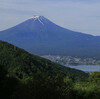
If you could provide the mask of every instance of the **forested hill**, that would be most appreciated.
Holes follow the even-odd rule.
[[[15,46],[5,42],[0,41],[0,99],[100,99],[100,72],[96,72],[91,74],[88,79],[88,74],[74,69],[67,68],[58,64],[52,62],[48,60],[29,53]]]
[[[50,76],[51,77],[55,75],[59,75],[63,77],[69,76],[70,77],[74,80],[76,78],[81,78],[81,79],[89,77],[87,76],[89,75],[81,71],[73,69],[67,68],[58,64],[52,62],[48,60],[35,55],[33,55],[29,53],[24,50],[17,47],[8,43],[1,41],[0,42],[0,64],[4,66],[7,70],[10,76],[14,76],[15,78],[15,76],[21,79],[25,79],[29,77],[33,77],[34,75],[41,74],[48,77]]]

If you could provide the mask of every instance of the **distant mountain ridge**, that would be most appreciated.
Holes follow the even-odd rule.
[[[42,16],[34,16],[24,22],[15,26],[11,28],[0,32],[0,40],[6,41],[13,44],[25,49],[26,50],[32,53],[39,55],[61,55],[82,57],[100,57],[100,36],[94,36],[78,32],[75,32],[61,27],[55,24],[49,20]]]

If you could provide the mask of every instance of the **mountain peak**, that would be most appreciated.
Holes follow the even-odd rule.
[[[47,19],[43,16],[35,15],[31,17],[29,18],[31,19]]]
[[[35,15],[33,16],[29,19],[34,19],[32,20],[37,21],[43,25],[44,25],[44,22],[42,21],[46,20],[46,18],[42,16]]]
[[[35,15],[30,18],[32,19],[36,19],[40,17],[40,16]]]

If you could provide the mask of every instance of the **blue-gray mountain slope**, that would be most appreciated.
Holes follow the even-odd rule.
[[[35,16],[31,18],[22,23],[15,26],[11,28],[0,32],[0,40],[6,41],[13,44],[25,49],[26,50],[32,53],[40,55],[44,55],[48,54],[53,55],[60,55],[84,57],[99,57],[100,55],[100,37],[98,36],[94,36],[86,34],[80,33],[81,32],[76,32],[63,28],[55,24],[49,20],[42,16]]]

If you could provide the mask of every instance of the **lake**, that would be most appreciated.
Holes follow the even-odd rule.
[[[100,71],[100,66],[94,65],[76,65],[78,66],[64,65],[71,68],[73,68],[87,72],[91,72]]]

